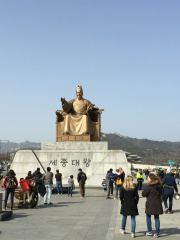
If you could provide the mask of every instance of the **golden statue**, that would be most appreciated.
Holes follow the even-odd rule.
[[[68,103],[65,99],[66,98],[61,98],[62,106],[63,111],[59,110],[56,111],[57,118],[56,119],[56,141],[99,141],[100,139],[100,114],[104,110],[99,110],[98,108],[94,108],[95,105],[90,102],[90,101],[83,98],[83,90],[81,86],[77,86],[76,94],[77,98],[69,101]]]

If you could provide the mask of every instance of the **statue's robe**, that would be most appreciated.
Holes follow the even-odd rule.
[[[91,102],[83,98],[79,100],[77,98],[67,102],[65,101],[63,105],[62,106],[64,114],[64,129],[63,133],[73,135],[77,135],[88,134],[92,135],[93,134],[92,123],[90,118],[88,115],[88,110],[92,108],[93,106]]]

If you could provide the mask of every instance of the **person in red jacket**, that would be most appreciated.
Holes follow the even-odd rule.
[[[29,192],[30,188],[27,181],[23,178],[21,178],[19,182],[20,185],[22,189],[23,193],[23,201],[24,205],[26,201],[25,202],[26,198],[27,195],[28,204],[29,202],[29,197],[30,193],[29,195],[30,191]]]
[[[3,184],[5,191],[5,198],[4,202],[3,209],[6,209],[8,198],[10,193],[11,196],[10,197],[10,209],[13,210],[14,193],[16,188],[17,188],[18,184],[17,178],[14,176],[16,175],[14,171],[11,168],[7,174],[4,180]]]

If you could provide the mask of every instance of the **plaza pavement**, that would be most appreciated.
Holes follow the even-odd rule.
[[[15,209],[11,218],[5,221],[0,222],[0,240],[11,240],[9,239],[18,240],[67,240],[113,240],[122,239],[120,240],[132,239],[130,233],[130,217],[128,217],[126,229],[126,232],[123,236],[119,231],[121,224],[122,217],[120,214],[120,200],[106,199],[106,193],[103,192],[103,189],[86,189],[86,197],[80,200],[78,188],[77,187],[72,198],[67,196],[67,194],[59,195],[53,195],[52,198],[53,205],[43,205],[43,199],[40,200],[42,204],[39,208],[31,209]],[[175,214],[164,214],[160,216],[161,228],[160,238],[167,240],[180,240],[180,200],[174,200],[173,210]],[[136,217],[136,238],[142,240],[155,237],[146,237],[145,234],[146,230],[145,205],[145,198],[141,197],[141,191],[139,191],[140,198],[138,206],[140,215]],[[154,220],[152,220],[152,225],[154,229]]]

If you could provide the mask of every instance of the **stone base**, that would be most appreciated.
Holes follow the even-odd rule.
[[[41,150],[108,150],[108,142],[103,142],[103,141],[101,142],[44,142],[46,143],[42,142],[41,145]]]
[[[86,186],[101,186],[102,181],[105,177],[107,171],[111,168],[115,171],[117,168],[122,167],[126,175],[131,173],[124,150],[109,150],[101,149],[107,147],[107,143],[103,142],[98,142],[82,143],[73,142],[72,144],[68,143],[43,143],[42,150],[35,150],[34,153],[30,150],[21,150],[17,152],[13,160],[11,167],[15,172],[18,180],[23,177],[24,179],[27,175],[28,171],[34,172],[40,166],[42,174],[46,171],[47,167],[51,167],[51,171],[55,174],[57,168],[62,174],[62,183],[67,185],[68,181],[68,177],[73,174],[74,177],[75,185],[78,186],[77,179],[78,169],[81,168],[86,173],[87,177]],[[65,149],[58,150],[47,150],[54,148],[56,149],[61,147]],[[97,149],[99,145],[99,149]],[[54,183],[55,185],[55,178]]]
[[[63,141],[65,141],[70,142],[68,141],[77,142],[75,141],[79,142],[83,142],[81,141],[86,142],[90,142],[91,137],[90,134],[80,135],[68,135],[64,134],[60,137],[62,138],[58,140]]]

